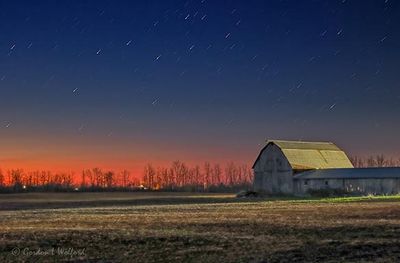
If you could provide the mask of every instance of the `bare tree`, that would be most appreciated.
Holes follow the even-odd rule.
[[[87,178],[86,178],[87,176],[85,170],[83,170],[81,174],[81,181],[80,185],[82,188],[86,188],[87,186],[87,181],[86,183]]]
[[[23,183],[23,171],[20,169],[13,169],[8,171],[7,170],[9,181],[9,185],[14,187],[14,190],[17,191],[22,187]]]
[[[149,188],[152,189],[154,188],[154,178],[156,174],[156,172],[154,168],[151,164],[147,164],[144,169],[144,174],[143,178],[144,182],[144,185]]]
[[[386,166],[389,167],[396,167],[396,161],[392,158],[391,158],[387,160]]]
[[[162,167],[157,167],[155,179],[155,183],[153,184],[155,184],[154,188],[157,190],[161,188],[162,188],[163,184]]]
[[[192,184],[195,185],[201,185],[202,183],[202,177],[201,170],[199,165],[196,165],[193,169],[193,177]]]
[[[246,165],[242,165],[240,168],[242,172],[241,173],[242,175],[241,182],[247,184],[251,183],[253,178],[252,174],[253,174],[252,170]]]
[[[225,176],[226,184],[228,185],[232,185],[236,184],[237,171],[235,166],[233,162],[230,162],[226,165],[225,170]]]
[[[383,154],[379,155],[376,156],[376,160],[375,162],[377,167],[385,167],[387,162],[387,161]]]
[[[222,182],[222,169],[220,165],[218,164],[214,164],[212,171],[212,177],[214,178],[213,180],[215,185],[223,183]]]
[[[365,167],[365,163],[363,159],[357,156],[353,156],[349,158],[354,167],[359,168]]]
[[[114,173],[111,171],[107,171],[109,172],[104,173],[104,179],[105,183],[104,183],[103,187],[110,188],[114,186]]]
[[[171,171],[173,175],[174,180],[175,178],[176,185],[180,187],[186,184],[186,182],[188,174],[188,170],[187,166],[183,163],[179,161],[174,161],[172,164]]]
[[[373,156],[369,156],[371,157],[368,157],[367,162],[367,167],[376,167],[376,162],[374,157]]]
[[[101,169],[99,168],[93,168],[92,171],[92,178],[93,182],[92,185],[99,187],[103,186],[103,173]]]
[[[211,166],[209,162],[205,162],[204,166],[203,170],[204,168],[203,178],[202,183],[205,190],[209,185],[217,183],[215,182],[215,178],[212,177],[212,171]]]
[[[4,187],[6,185],[5,178],[5,177],[1,169],[0,170],[0,187]]]
[[[161,183],[161,187],[164,188],[170,188],[172,186],[172,182],[170,180],[171,177],[170,176],[169,169],[167,168],[161,167],[160,169]]]
[[[122,180],[121,184],[122,182],[122,187],[124,187],[124,188],[128,186],[130,183],[130,175],[129,171],[125,170],[124,169],[121,173]]]

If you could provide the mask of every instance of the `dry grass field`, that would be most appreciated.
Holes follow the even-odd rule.
[[[236,199],[233,195],[219,194],[147,193],[88,193],[0,195],[0,262],[185,262],[372,262],[400,262],[400,197],[347,198],[313,200],[301,199]]]

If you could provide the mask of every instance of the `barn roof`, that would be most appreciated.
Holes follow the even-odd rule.
[[[372,179],[373,178],[377,179],[388,178],[400,178],[400,167],[389,167],[385,168],[353,168],[331,169],[323,169],[306,171],[298,174],[294,176],[294,179],[364,179],[368,178]]]
[[[353,168],[353,166],[345,153],[334,144],[330,142],[314,142],[294,141],[272,140],[268,140],[266,145],[260,153],[253,166],[254,168],[262,153],[268,146],[274,144],[280,148],[288,160],[293,170],[294,169],[317,169],[340,168]]]

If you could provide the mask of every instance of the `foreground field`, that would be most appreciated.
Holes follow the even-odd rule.
[[[398,262],[400,258],[400,197],[376,198],[301,200],[236,199],[231,195],[216,195],[129,193],[81,194],[39,194],[5,195],[0,196],[0,262],[78,261],[127,262],[286,262],[320,261],[337,262]]]

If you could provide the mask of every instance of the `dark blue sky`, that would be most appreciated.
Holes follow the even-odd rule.
[[[33,166],[49,161],[67,168],[79,160],[82,165],[95,165],[109,161],[117,166],[136,162],[135,169],[147,161],[166,162],[175,159],[201,162],[205,160],[240,160],[247,162],[254,159],[265,138],[335,141],[352,154],[385,153],[389,155],[400,154],[399,125],[400,99],[400,2],[392,0],[372,1],[199,1],[0,1],[0,143],[7,146],[0,156],[0,166],[28,162]]]

